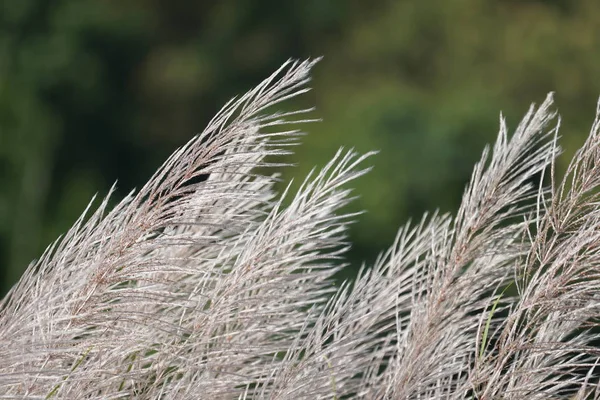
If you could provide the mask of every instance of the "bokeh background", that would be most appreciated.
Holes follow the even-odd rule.
[[[6,292],[33,258],[74,222],[94,193],[106,194],[112,182],[119,180],[117,198],[143,183],[172,151],[202,129],[226,100],[251,88],[289,58],[325,57],[314,72],[313,91],[296,104],[316,105],[323,122],[305,127],[309,134],[290,160],[299,166],[285,172],[285,178],[303,177],[312,166],[325,163],[340,145],[366,151],[379,148],[380,154],[370,160],[376,169],[354,184],[361,197],[352,207],[369,210],[352,229],[353,250],[349,256],[353,267],[370,260],[391,243],[399,226],[428,210],[455,211],[463,188],[484,145],[495,139],[501,109],[513,129],[531,102],[541,102],[548,91],[556,91],[556,103],[563,117],[561,168],[586,137],[600,92],[600,2],[596,0],[313,0],[291,1],[253,0],[1,0],[0,9],[0,295]]]

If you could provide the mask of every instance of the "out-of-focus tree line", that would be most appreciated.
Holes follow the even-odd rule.
[[[117,199],[142,184],[174,149],[201,130],[226,100],[251,88],[287,59],[326,56],[316,69],[312,92],[299,102],[316,105],[323,122],[304,127],[309,133],[290,161],[300,164],[284,177],[303,177],[314,164],[322,165],[340,145],[381,152],[372,162],[376,169],[357,183],[356,193],[362,197],[352,207],[369,210],[352,229],[352,264],[371,259],[391,242],[400,224],[429,210],[454,211],[482,147],[496,137],[500,109],[513,127],[533,101],[540,102],[548,91],[554,91],[564,122],[561,130],[566,153],[571,154],[587,135],[600,91],[600,5],[597,0],[384,0],[374,1],[318,0],[289,1],[251,0],[187,1],[181,0],[3,0],[0,4],[0,276],[0,293],[4,293],[18,278],[27,264],[74,222],[94,194],[105,195],[113,182],[118,179]]]

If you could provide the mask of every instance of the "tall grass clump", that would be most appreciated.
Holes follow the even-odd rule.
[[[600,370],[600,122],[597,116],[588,139],[573,159],[562,182],[555,182],[554,161],[559,152],[557,142],[559,120],[551,110],[551,95],[537,108],[532,107],[511,136],[502,118],[498,138],[477,163],[456,216],[432,214],[400,229],[393,244],[368,268],[363,268],[354,282],[336,286],[332,278],[343,266],[347,226],[356,217],[341,210],[352,199],[345,185],[366,172],[363,155],[341,149],[324,168],[309,175],[295,194],[274,192],[277,174],[266,174],[299,138],[293,124],[309,121],[308,110],[276,112],[276,104],[303,93],[314,61],[288,63],[250,92],[228,103],[202,133],[174,153],[138,193],[133,192],[109,211],[108,196],[94,209],[91,205],[69,231],[32,264],[0,304],[0,398],[5,399],[525,399],[598,399]]]

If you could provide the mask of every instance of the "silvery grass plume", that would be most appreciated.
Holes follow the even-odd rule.
[[[0,398],[7,399],[475,399],[599,399],[600,327],[600,218],[597,187],[600,183],[600,123],[598,113],[588,140],[574,158],[562,183],[554,184],[554,161],[557,155],[558,119],[551,110],[551,96],[538,108],[531,108],[510,138],[502,118],[498,139],[491,149],[486,149],[475,169],[456,216],[433,214],[400,229],[393,245],[369,268],[363,268],[355,281],[335,287],[333,277],[347,248],[346,229],[356,216],[340,210],[352,199],[343,185],[365,173],[364,156],[340,150],[322,170],[311,173],[295,194],[274,192],[277,175],[264,173],[295,143],[300,132],[287,126],[308,121],[306,111],[272,112],[276,104],[303,93],[314,61],[288,62],[253,90],[226,105],[202,133],[174,153],[137,194],[132,193],[108,211],[108,196],[94,212],[90,206],[69,232],[34,262],[0,304]]]

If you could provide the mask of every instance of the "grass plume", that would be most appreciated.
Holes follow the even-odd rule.
[[[447,399],[598,399],[600,347],[600,198],[600,121],[597,115],[588,140],[575,156],[562,183],[554,177],[559,121],[552,109],[552,96],[528,112],[511,136],[502,118],[498,138],[477,163],[456,215],[427,214],[418,224],[401,227],[393,244],[372,265],[361,270],[356,280],[336,287],[332,276],[341,269],[348,245],[346,230],[357,215],[342,212],[352,197],[346,184],[368,171],[363,162],[371,155],[340,150],[324,168],[312,172],[293,195],[288,188],[280,195],[273,189],[278,175],[266,173],[302,134],[288,126],[309,121],[311,109],[273,113],[276,104],[304,93],[314,61],[288,62],[249,93],[227,103],[203,132],[173,154],[138,193],[133,192],[109,211],[108,196],[95,208],[91,205],[63,237],[48,248],[0,303],[0,398],[5,399]]]

